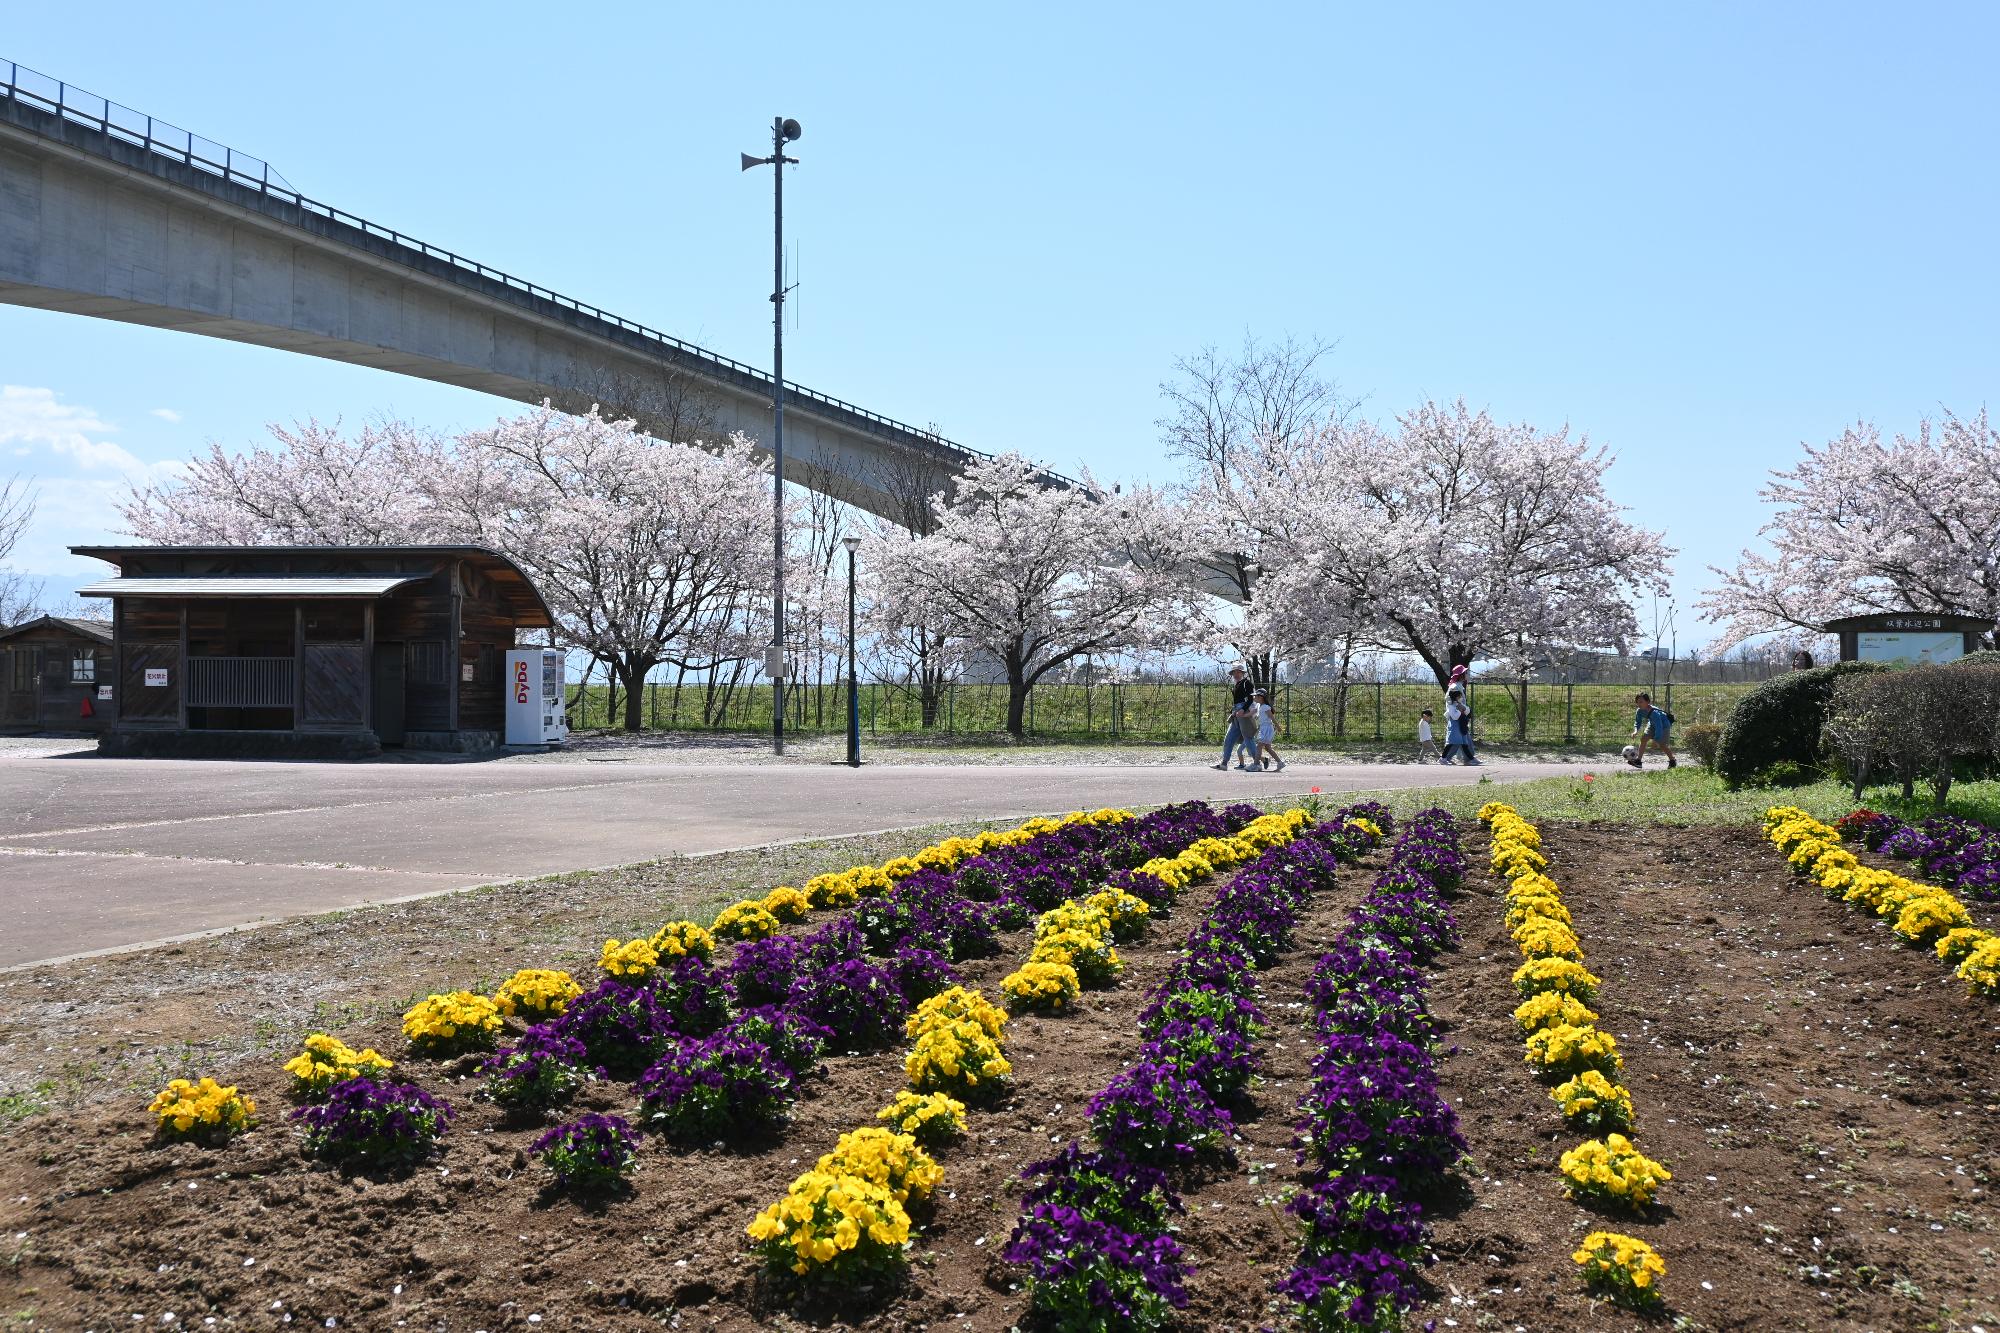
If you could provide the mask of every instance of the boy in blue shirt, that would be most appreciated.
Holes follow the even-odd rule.
[[[1667,755],[1669,769],[1677,767],[1677,759],[1667,738],[1673,724],[1673,716],[1664,710],[1654,707],[1648,693],[1640,691],[1635,697],[1635,720],[1634,735],[1639,738],[1637,752],[1629,761],[1634,768],[1641,768],[1648,745],[1655,746]]]

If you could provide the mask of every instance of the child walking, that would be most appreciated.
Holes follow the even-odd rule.
[[[1430,708],[1423,708],[1418,723],[1417,735],[1419,746],[1419,763],[1428,763],[1441,759],[1436,743],[1432,724],[1433,712]]]
[[[1276,771],[1283,771],[1286,765],[1273,746],[1275,735],[1274,713],[1266,691],[1259,689],[1253,693],[1253,706],[1257,714],[1257,727],[1258,769],[1262,771],[1265,755],[1274,763]]]

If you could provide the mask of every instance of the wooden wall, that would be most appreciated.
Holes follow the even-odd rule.
[[[0,726],[10,730],[100,731],[113,704],[96,700],[97,684],[115,684],[115,665],[111,647],[92,637],[56,626],[45,626],[0,640]],[[83,651],[95,655],[95,680],[73,682],[73,659]],[[81,703],[91,699],[94,716],[82,717]]]

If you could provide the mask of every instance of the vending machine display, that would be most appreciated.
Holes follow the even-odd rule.
[[[560,649],[518,648],[506,652],[505,744],[512,745],[555,745],[565,742],[568,731],[565,706],[565,655]]]

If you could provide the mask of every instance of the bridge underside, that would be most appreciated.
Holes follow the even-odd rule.
[[[430,259],[420,252],[115,141],[71,146],[62,139],[103,139],[85,128],[48,117],[59,138],[14,124],[28,109],[0,103],[0,301],[249,343],[465,387],[527,404],[549,399],[573,411],[600,404],[608,414],[630,416],[658,438],[680,442],[738,431],[763,442],[771,420],[769,379],[732,363],[682,354],[633,330]],[[911,499],[939,488],[966,458],[965,452],[903,427],[789,392],[786,407],[786,478],[891,520],[901,520]]]

